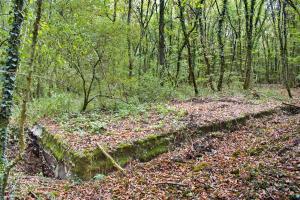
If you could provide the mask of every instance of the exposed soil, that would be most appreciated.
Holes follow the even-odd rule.
[[[40,145],[37,138],[32,134],[30,130],[26,130],[27,136],[26,140],[27,146],[27,147],[24,154],[24,159],[18,163],[16,167],[15,166],[14,171],[20,173],[20,172],[30,176],[39,175],[47,177],[54,177],[54,166],[50,165],[52,164],[56,161],[55,160],[51,155],[44,151],[44,150]],[[13,140],[10,140],[10,148],[8,154],[9,159],[11,159],[15,157],[18,150],[17,146],[18,146],[17,142]]]

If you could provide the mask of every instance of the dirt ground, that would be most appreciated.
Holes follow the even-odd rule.
[[[114,172],[100,180],[85,182],[56,180],[37,176],[21,176],[18,182],[20,186],[19,194],[26,199],[34,199],[40,196],[45,199],[94,199],[296,199],[300,192],[300,175],[299,171],[300,159],[300,114],[293,114],[283,112],[259,119],[252,119],[248,124],[233,132],[215,132],[203,138],[190,142],[171,152],[163,154],[147,163],[132,162],[126,168],[127,175],[125,176],[118,172]]]

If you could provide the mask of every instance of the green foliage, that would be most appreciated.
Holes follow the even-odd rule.
[[[122,118],[126,117],[130,115],[132,116],[136,116],[143,113],[147,112],[148,109],[150,104],[118,104],[117,110],[115,112],[115,116]]]
[[[27,113],[29,122],[34,123],[44,117],[52,117],[68,112],[73,112],[79,110],[78,104],[78,100],[75,99],[73,94],[60,93],[62,94],[54,94],[53,93],[51,97],[45,97],[33,100],[28,106],[28,110]],[[16,120],[19,115],[20,109],[16,108],[14,113],[13,116],[14,121]]]
[[[112,20],[114,12],[114,4],[113,0],[97,1],[89,1],[79,0],[71,1],[44,2],[41,27],[39,33],[34,69],[32,95],[35,99],[30,103],[29,114],[31,122],[45,116],[51,116],[70,111],[78,111],[83,104],[84,90],[89,88],[93,75],[93,65],[100,60],[95,68],[94,79],[91,88],[89,99],[94,99],[89,103],[88,110],[109,110],[119,117],[124,117],[130,114],[135,115],[146,112],[150,103],[164,102],[173,99],[186,99],[192,97],[194,92],[189,79],[188,60],[188,52],[185,45],[179,58],[179,51],[184,43],[184,38],[178,16],[179,8],[171,1],[166,2],[165,19],[169,22],[165,24],[166,64],[165,69],[162,74],[163,67],[158,65],[157,57],[158,49],[158,12],[155,8],[154,1],[144,2],[144,13],[138,14],[141,4],[139,0],[133,7],[130,24],[127,22],[128,1],[119,0],[116,10],[116,21]],[[224,78],[224,90],[220,93],[211,91],[208,82],[211,76],[215,87],[219,76],[220,70],[219,46],[216,33],[219,14],[216,4],[210,6],[208,1],[202,5],[197,1],[183,1],[186,27],[190,33],[189,38],[191,42],[192,60],[199,90],[199,96],[211,96],[216,97],[220,95],[245,94],[241,90],[243,84],[245,72],[246,46],[244,9],[242,1],[237,6],[234,1],[228,1],[227,15],[229,20],[224,20],[224,54],[226,62]],[[266,83],[267,65],[269,68],[269,81],[273,83],[281,83],[282,73],[280,59],[279,43],[270,17],[264,18],[266,13],[262,11],[260,20],[265,19],[260,33],[254,30],[255,38],[253,52],[253,83]],[[28,72],[27,65],[30,56],[32,24],[35,19],[35,1],[29,1],[25,11],[26,20],[21,49],[21,66],[17,80],[17,101],[18,107],[22,99],[23,86],[26,81],[25,76]],[[288,21],[288,48],[290,75],[291,84],[296,85],[300,80],[298,61],[300,36],[299,31],[299,23],[292,8],[288,8],[290,17]],[[202,45],[198,28],[194,26],[197,19],[194,11],[200,8],[207,14],[204,23],[216,25],[207,27],[205,38],[206,44]],[[7,30],[11,22],[12,15],[1,15],[0,42],[9,36]],[[105,129],[105,124],[89,124],[93,132],[101,133],[101,129]],[[4,66],[5,48],[8,46],[4,43],[0,48],[0,66]],[[207,73],[207,65],[202,54],[205,49],[210,63],[210,77]],[[262,96],[274,97],[278,95],[270,90],[261,90]],[[1,4],[0,9],[2,14],[10,9],[11,1],[7,4]],[[132,76],[129,78],[129,53],[132,60]],[[52,93],[57,94],[50,98],[46,97]],[[66,103],[61,99],[66,95]],[[18,113],[18,108],[16,108],[15,119]],[[257,16],[258,9],[254,9]],[[149,24],[143,22],[149,20]],[[129,52],[129,41],[131,45]]]
[[[106,126],[109,121],[110,120],[114,120],[109,118],[110,115],[106,115],[96,112],[90,112],[88,113],[63,113],[60,118],[56,118],[56,121],[60,124],[62,128],[69,132],[75,133],[75,132],[82,136],[87,133],[92,134],[101,134],[106,130]]]
[[[145,74],[142,78],[142,79],[137,86],[135,93],[140,102],[153,102],[165,100],[174,97],[174,93],[175,87],[174,89],[171,85],[167,85],[161,86],[161,82],[159,78],[154,76],[150,74]]]
[[[105,175],[103,174],[97,174],[92,178],[95,180],[100,181],[105,179]]]
[[[275,88],[262,87],[258,87],[256,88],[259,94],[261,95],[262,99],[262,100],[269,101],[271,99],[273,99],[283,101],[288,99],[288,97],[280,92],[281,91],[275,90],[273,89]]]

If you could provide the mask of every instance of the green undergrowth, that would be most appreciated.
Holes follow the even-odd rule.
[[[55,118],[56,122],[67,132],[75,132],[82,136],[85,134],[102,134],[107,135],[112,134],[107,131],[107,126],[110,124],[116,123],[121,120],[126,119],[132,120],[143,123],[143,121],[147,121],[149,117],[154,114],[158,115],[159,119],[168,116],[172,117],[175,121],[187,115],[186,111],[182,109],[176,109],[173,107],[166,104],[161,103],[159,104],[145,104],[135,107],[128,107],[121,109],[117,111],[110,112],[106,111],[106,112],[99,110],[95,110],[83,113],[65,113]],[[153,124],[153,128],[158,128],[163,127],[163,120],[160,124]],[[138,130],[138,127],[135,128]]]
[[[184,110],[176,109],[166,103],[161,102],[161,103],[128,104],[124,103],[119,103],[115,109],[109,110],[97,109],[88,111],[83,113],[77,112],[62,112],[54,117],[55,121],[59,123],[63,129],[69,132],[76,132],[81,136],[85,134],[104,134],[110,135],[111,133],[106,131],[107,125],[114,123],[127,118],[130,119],[134,119],[134,121],[145,121],[150,117],[153,112],[158,114],[160,118],[164,118],[166,116],[170,116],[176,120],[183,117],[188,113]],[[256,103],[262,103],[270,100],[270,98],[285,99],[279,91],[274,91],[273,89],[263,88],[262,89],[256,88],[252,91],[243,91],[238,88],[235,88],[230,91],[226,90],[222,92],[217,92],[213,93],[206,89],[201,90],[201,97],[208,97],[212,99],[219,99],[223,97],[232,96],[240,96],[246,98],[249,102]],[[159,128],[163,126],[163,124],[154,124],[155,128]],[[260,97],[256,97],[252,93],[257,93]],[[137,131],[140,127],[136,127]]]
[[[73,116],[81,117],[82,114],[88,118],[94,117],[104,119],[104,124],[92,124],[96,129],[105,126],[106,121],[130,116],[135,117],[145,113],[154,108],[157,108],[157,111],[162,113],[169,112],[169,110],[164,108],[169,101],[173,99],[182,100],[186,100],[194,97],[192,87],[184,85],[177,88],[169,88],[170,92],[166,92],[165,96],[163,95],[155,94],[158,92],[152,92],[150,96],[151,98],[142,99],[135,96],[129,98],[125,101],[118,101],[111,99],[100,98],[92,102],[88,108],[88,112],[80,113],[80,110],[82,106],[82,97],[71,93],[54,93],[49,96],[42,97],[37,99],[33,99],[28,105],[28,121],[32,124],[39,121],[41,118],[48,117],[64,120],[66,118],[71,117],[71,119],[76,118]],[[199,88],[199,97],[215,99],[219,99],[225,96],[242,96],[249,100],[265,102],[271,99],[282,101],[288,100],[288,97],[283,94],[284,89],[273,88],[261,86],[257,86],[248,91],[244,91],[239,85],[233,85],[229,88],[225,85],[223,90],[220,92],[214,92],[207,88]],[[15,98],[16,106],[13,114],[12,121],[17,121],[20,111],[20,106],[22,101],[22,97],[18,96]],[[255,93],[259,94],[259,98],[252,94]],[[121,100],[124,97],[120,97]]]
[[[33,124],[37,122],[41,119],[45,117],[54,117],[59,116],[63,113],[69,113],[76,112],[79,108],[80,102],[79,104],[80,100],[77,96],[71,94],[63,93],[55,93],[50,96],[37,99],[33,99],[32,101],[28,103],[27,116],[28,114],[27,121],[31,124]],[[20,114],[21,109],[21,105],[22,99],[16,99],[17,102],[13,113],[12,119],[13,123],[17,121]]]

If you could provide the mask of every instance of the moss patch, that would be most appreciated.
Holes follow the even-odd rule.
[[[247,152],[250,156],[257,156],[261,155],[261,154],[265,149],[265,147],[263,146],[259,147],[250,148]]]
[[[207,168],[208,166],[209,168],[209,163],[205,162],[200,162],[200,163],[194,166],[193,169],[194,172],[199,172]]]
[[[68,148],[66,144],[62,142],[62,139],[56,134],[51,134],[45,133],[47,134],[43,134],[43,136],[41,140],[41,142],[44,148],[51,151],[52,155],[59,161],[64,161],[68,160],[69,157],[72,152],[69,150],[67,150]]]

